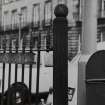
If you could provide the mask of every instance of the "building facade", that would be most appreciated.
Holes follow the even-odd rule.
[[[11,47],[13,48],[11,49],[16,49],[18,45],[18,48],[24,48],[22,47],[29,48],[31,45],[33,49],[37,49],[38,45],[38,40],[39,32],[41,35],[41,48],[44,49],[49,49],[49,50],[53,48],[53,39],[52,26],[52,22],[55,17],[53,12],[56,5],[60,3],[63,3],[67,5],[69,12],[67,19],[68,17],[68,55],[70,60],[80,51],[81,35],[81,31],[83,12],[83,8],[84,0],[2,0],[1,11],[1,27],[0,38],[1,36],[0,44],[1,42],[0,47],[1,49],[5,48],[8,49]],[[102,41],[105,40],[105,35],[103,21],[105,21],[104,17],[105,15],[105,0],[99,0],[98,13],[98,28],[98,41]]]

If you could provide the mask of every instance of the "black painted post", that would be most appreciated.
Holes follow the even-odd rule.
[[[68,33],[67,35],[68,27],[68,22],[66,18],[68,14],[68,10],[66,6],[64,4],[60,4],[57,6],[56,7],[54,12],[56,17],[53,22],[53,26],[54,42],[53,40],[54,45],[53,62],[54,66],[53,75],[53,86],[54,90],[53,97],[53,101],[54,105],[68,105],[68,93],[67,95],[68,91]]]

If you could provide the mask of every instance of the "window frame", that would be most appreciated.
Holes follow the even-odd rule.
[[[27,25],[27,22],[28,10],[26,6],[22,7],[21,10],[21,15],[22,13],[21,18],[21,26],[24,27]],[[23,11],[25,10],[25,12],[22,12]],[[24,14],[25,13],[25,16]],[[24,17],[25,17],[25,18],[24,19]]]
[[[11,25],[12,29],[16,29],[18,27],[17,23],[18,25],[18,18],[17,9],[15,9],[11,11]]]
[[[8,21],[9,11],[4,11],[3,20],[3,27],[4,31],[8,29]]]
[[[32,19],[33,25],[34,27],[38,27],[40,22],[40,4],[38,2],[37,4],[33,4],[33,6],[32,10],[33,8],[32,13]],[[37,10],[38,14],[39,19],[37,19],[39,20],[35,19],[35,10],[34,12],[35,8],[38,8],[38,12]],[[37,13],[36,12],[36,14],[37,14]],[[36,20],[37,20],[37,21],[36,22]]]
[[[53,13],[52,9],[53,10],[52,6],[53,8],[52,0],[47,0],[46,2],[45,0],[44,9],[44,25],[47,26],[51,25],[52,19],[52,11]],[[47,13],[47,17],[48,15],[50,9],[50,16],[51,14],[50,18],[51,16],[50,20],[48,17],[47,18],[46,20],[46,15]],[[46,7],[50,2],[50,8],[49,10],[48,8],[46,12],[46,8],[48,7]]]
[[[74,20],[77,21],[79,20],[79,13],[80,9],[79,11],[80,7],[80,0],[73,0],[73,11],[72,15]],[[77,3],[76,4],[76,2],[77,2]]]
[[[12,42],[12,49],[15,49],[16,47],[17,39],[12,39],[11,44]]]

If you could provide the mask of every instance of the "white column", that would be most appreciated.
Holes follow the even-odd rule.
[[[83,15],[81,16],[83,16],[82,20],[83,18],[82,25],[82,46],[81,50],[82,54],[79,60],[78,67],[78,80],[77,95],[77,105],[86,105],[86,85],[85,80],[86,70],[86,66],[87,62],[90,57],[96,50],[96,44],[97,28],[97,0],[85,0],[84,2],[84,6],[82,12],[83,10]]]
[[[83,22],[83,26],[82,31],[83,29],[82,36],[82,53],[85,54],[90,54],[96,51],[96,43],[97,29],[97,0],[85,0],[84,9]]]

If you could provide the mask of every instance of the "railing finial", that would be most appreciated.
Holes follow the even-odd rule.
[[[64,4],[58,4],[55,8],[54,13],[56,17],[66,17],[68,14],[68,9],[66,5]]]

